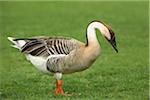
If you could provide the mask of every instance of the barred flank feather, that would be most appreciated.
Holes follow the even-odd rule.
[[[46,66],[49,71],[54,73],[59,72],[63,71],[62,70],[62,65],[65,63],[61,61],[63,60],[61,59],[65,59],[63,57],[67,56],[63,54],[59,54],[61,55],[54,55],[49,57],[47,61]]]

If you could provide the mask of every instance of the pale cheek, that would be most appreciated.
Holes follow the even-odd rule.
[[[102,31],[103,35],[109,39],[111,39],[109,32],[107,29],[103,29]]]
[[[111,38],[109,33],[107,32],[106,31],[106,36],[110,41]]]

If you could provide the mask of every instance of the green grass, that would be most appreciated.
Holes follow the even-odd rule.
[[[64,99],[71,99],[76,100],[76,99],[109,100],[148,100],[148,60],[149,62],[148,54],[149,50],[148,45],[149,36],[148,31],[148,1],[142,2],[97,2],[54,2],[2,2],[1,0],[0,5],[0,50],[0,98],[4,100],[29,100]],[[86,28],[88,23],[94,19],[101,20],[111,25],[116,34],[117,41],[119,52],[117,55],[114,51],[101,35],[97,32],[98,37],[102,48],[102,54],[90,68],[82,72],[63,76],[63,89],[70,93],[75,93],[71,96],[66,96],[56,95],[49,92],[55,89],[55,80],[53,77],[43,74],[33,67],[33,65],[25,59],[24,55],[19,52],[15,49],[10,47],[10,43],[7,39],[8,36],[19,37],[26,37],[42,35],[53,36],[66,36],[75,38],[84,42],[85,40],[85,34]]]

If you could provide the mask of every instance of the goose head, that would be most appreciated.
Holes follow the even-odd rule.
[[[90,22],[87,28],[87,45],[88,43],[88,42],[95,41],[97,42],[97,38],[95,34],[96,34],[95,29],[98,29],[100,32],[106,39],[111,45],[118,54],[118,52],[115,38],[115,34],[110,26],[101,21],[94,20],[93,22],[92,20],[91,24]]]
[[[106,27],[106,30],[105,31],[102,31],[103,36],[106,38],[107,41],[109,42],[114,49],[118,53],[118,49],[117,49],[116,40],[115,40],[115,34],[111,27],[108,25],[102,22],[101,23]],[[107,31],[106,31],[107,30]]]

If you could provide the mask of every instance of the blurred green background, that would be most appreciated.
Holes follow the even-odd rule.
[[[50,1],[40,2],[32,1],[26,2],[24,1],[20,2],[0,1],[0,70],[0,96],[1,100],[14,100],[19,99],[19,100],[52,99],[84,99],[117,100],[148,100],[148,78],[148,65],[149,59],[148,57],[149,53],[148,43],[149,39],[148,14],[148,1],[106,1],[108,2],[100,1],[93,1],[95,2],[87,1],[56,1],[58,2]],[[50,36],[63,36],[72,37],[84,42],[85,42],[85,35],[87,24],[96,19],[97,20],[101,20],[112,26],[113,29],[116,34],[117,43],[119,51],[118,55],[114,51],[104,38],[103,38],[98,31],[97,33],[101,46],[102,50],[102,54],[90,68],[82,72],[72,74],[63,76],[63,89],[69,93],[73,93],[73,96],[66,96],[56,95],[50,92],[55,89],[55,80],[53,77],[43,74],[33,67],[33,65],[25,59],[24,55],[19,52],[15,49],[10,47],[10,43],[7,39],[8,36],[17,37],[27,37],[43,35]]]

